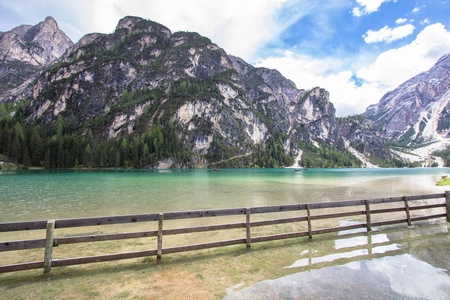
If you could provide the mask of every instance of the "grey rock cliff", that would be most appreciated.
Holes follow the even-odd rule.
[[[353,116],[340,119],[340,131],[346,142],[353,148],[360,153],[364,154],[366,156],[375,156],[384,159],[391,159],[391,152],[385,141],[381,136],[381,135],[372,122],[363,115]]]

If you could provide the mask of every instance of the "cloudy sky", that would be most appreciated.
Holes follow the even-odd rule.
[[[450,0],[230,0],[224,1],[204,0],[59,0],[0,0],[0,31],[5,31],[22,24],[36,24],[49,16],[54,17],[63,31],[75,42],[84,35],[91,32],[111,33],[121,18],[128,15],[140,16],[161,23],[173,31],[194,31],[208,37],[228,53],[241,57],[253,65],[277,69],[286,77],[294,81],[298,88],[308,89],[319,86],[328,90],[339,116],[365,112],[366,106],[378,102],[382,95],[418,73],[428,70],[441,56],[450,52]]]

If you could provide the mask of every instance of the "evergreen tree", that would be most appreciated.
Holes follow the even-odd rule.
[[[40,166],[43,159],[43,155],[44,151],[43,143],[37,127],[33,127],[31,135],[29,144],[31,160],[31,164],[35,166]]]

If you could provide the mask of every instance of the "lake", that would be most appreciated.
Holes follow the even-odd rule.
[[[274,205],[349,200],[443,192],[449,188],[434,185],[443,175],[450,173],[450,168],[417,168],[415,169],[310,169],[306,171],[294,172],[290,169],[228,169],[215,172],[208,170],[74,170],[52,171],[44,170],[0,171],[0,222],[26,221],[31,220],[72,218],[179,211]]]

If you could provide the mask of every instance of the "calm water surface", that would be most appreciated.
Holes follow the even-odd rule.
[[[434,186],[442,175],[450,173],[448,168],[436,169],[309,169],[308,171],[294,172],[290,169],[244,169],[222,170],[215,172],[209,170],[171,171],[132,170],[56,171],[0,171],[0,222],[87,217],[191,210],[257,206],[347,200],[441,192],[447,188]]]

